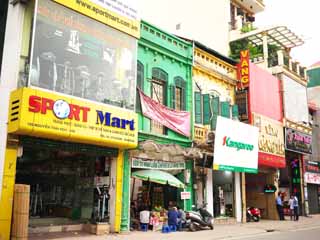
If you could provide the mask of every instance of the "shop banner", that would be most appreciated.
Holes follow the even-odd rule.
[[[242,89],[246,87],[248,87],[250,80],[250,74],[249,67],[250,63],[249,50],[244,50],[240,51],[240,62],[238,66],[239,75],[240,83],[240,87],[238,88]]]
[[[134,110],[136,91],[137,39],[60,5],[52,1],[46,0],[40,0],[37,4],[33,38],[31,52],[30,67],[28,83],[21,83],[22,86],[32,86],[86,99]],[[67,3],[74,2],[71,0],[63,2]]]
[[[305,165],[305,172],[319,173],[320,175],[320,162],[308,161],[304,161]]]
[[[224,170],[241,172],[256,173],[258,172],[258,147],[259,129],[256,127],[250,125],[235,121],[219,116],[218,115],[215,140],[214,153],[214,170]]]
[[[104,104],[99,104],[78,99],[72,97],[30,88],[22,88],[11,92],[8,125],[8,132],[16,134],[33,136],[37,137],[90,144],[119,148],[136,148],[138,141],[137,113]]]
[[[181,197],[181,200],[187,200],[191,198],[191,193],[189,192],[182,192],[180,193]]]
[[[185,162],[171,162],[154,160],[150,160],[134,158],[132,160],[132,168],[149,169],[155,169],[168,170],[172,170],[185,169]]]
[[[138,14],[137,4],[137,0],[79,0],[54,0],[54,1],[63,5],[80,13],[96,20],[124,32],[137,38],[141,37],[140,36],[140,20]]]
[[[258,164],[262,166],[267,166],[281,168],[285,167],[286,163],[285,159],[284,140],[283,127],[281,123],[277,121],[256,113],[252,113],[252,121],[253,125],[259,128],[259,157]]]
[[[306,183],[315,184],[320,184],[320,174],[307,172],[304,175],[304,179]]]
[[[285,131],[285,146],[287,150],[304,154],[312,154],[312,136],[308,134],[303,133],[295,130],[294,129],[286,128]]]
[[[150,118],[171,129],[179,133],[188,137],[190,136],[190,112],[174,110],[167,107],[155,101],[151,98],[146,95],[140,90],[139,90],[141,105],[143,115]]]

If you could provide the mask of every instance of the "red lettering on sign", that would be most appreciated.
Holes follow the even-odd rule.
[[[32,112],[39,112],[41,108],[41,97],[35,96],[30,96],[29,99],[29,111]]]
[[[42,105],[41,112],[42,114],[46,114],[46,111],[49,110],[53,110],[53,107],[54,101],[50,99],[46,98],[42,98]]]
[[[80,107],[78,105],[70,104],[69,103],[70,109],[70,113],[68,117],[69,119],[73,119],[73,118],[78,121],[80,120]]]

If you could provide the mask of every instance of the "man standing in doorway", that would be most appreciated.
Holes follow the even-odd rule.
[[[281,196],[281,192],[279,192],[277,197],[276,200],[277,211],[278,211],[280,221],[281,220],[285,220],[284,216],[283,207]]]

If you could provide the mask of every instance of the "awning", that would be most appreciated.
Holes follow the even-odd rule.
[[[140,170],[132,173],[132,177],[146,181],[154,182],[157,183],[162,184],[166,184],[179,188],[184,188],[184,184],[179,180],[175,177],[169,173],[163,171],[157,170]]]

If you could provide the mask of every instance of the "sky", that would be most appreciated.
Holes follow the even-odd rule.
[[[256,14],[256,19],[255,26],[260,27],[272,26],[276,25],[278,26],[282,25],[286,26],[297,35],[301,37],[305,42],[305,44],[299,47],[292,49],[291,55],[294,61],[298,61],[303,66],[307,67],[320,60],[320,4],[320,0],[264,0],[265,6],[264,12]],[[161,1],[159,0],[140,0],[140,9],[142,18],[143,18],[170,32],[171,29],[166,28],[170,21],[166,16],[165,11],[173,11],[166,8],[169,6],[161,6],[164,8],[156,10],[163,12],[162,19],[154,18],[152,16],[152,11],[155,9],[150,9],[151,4],[150,1]],[[189,1],[196,1],[194,0],[183,1],[179,0],[170,0],[173,1],[178,1],[187,3]],[[184,4],[181,4],[181,9],[178,11],[183,11]],[[210,0],[213,1],[221,1],[219,0]]]
[[[320,28],[318,24],[320,23],[320,0],[306,0],[302,1],[296,0],[264,0],[265,6],[265,11],[257,14],[256,17],[256,26],[282,25],[286,26],[305,41],[304,45],[292,49],[292,59],[300,62],[302,66],[308,67],[314,63],[320,60]]]

